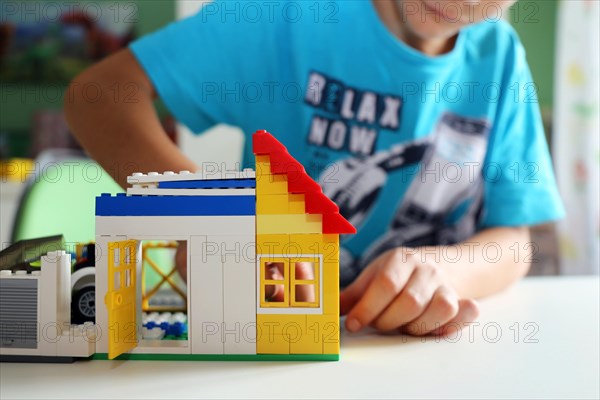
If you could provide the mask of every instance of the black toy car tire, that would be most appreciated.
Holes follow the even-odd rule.
[[[72,303],[72,313],[71,315],[72,323],[77,324],[82,324],[85,322],[90,321],[95,323],[95,286],[89,286],[84,288],[73,294]]]

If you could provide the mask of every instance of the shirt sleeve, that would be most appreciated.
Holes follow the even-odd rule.
[[[160,97],[178,120],[197,133],[202,131],[217,123],[237,125],[244,117],[244,89],[249,83],[262,79],[261,72],[266,69],[263,64],[270,56],[269,49],[273,47],[272,23],[255,23],[247,18],[239,18],[234,5],[221,1],[214,1],[206,5],[195,15],[169,25],[132,43],[130,49],[151,81]]]
[[[513,50],[504,61],[510,70],[503,79],[498,111],[490,139],[490,146],[483,171],[485,186],[484,213],[482,221],[482,227],[501,226],[530,226],[548,222],[562,218],[565,212],[559,194],[542,122],[535,87],[526,59],[523,47],[515,36]]]

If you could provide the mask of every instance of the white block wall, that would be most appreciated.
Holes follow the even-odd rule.
[[[99,353],[107,353],[108,316],[103,298],[108,288],[107,275],[108,241],[131,240],[188,240],[188,318],[189,340],[187,349],[162,347],[145,348],[143,342],[132,352],[139,353],[245,354],[255,354],[256,308],[255,241],[255,216],[195,216],[191,217],[169,216],[154,216],[150,217],[130,216],[119,217],[99,216],[96,220],[96,270],[96,320],[103,333],[96,347]]]

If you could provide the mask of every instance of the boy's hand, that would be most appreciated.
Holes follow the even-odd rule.
[[[416,249],[397,248],[384,253],[369,265],[354,282],[341,292],[341,315],[347,314],[346,327],[350,332],[355,332],[369,325],[381,331],[399,330],[412,335],[422,335],[431,334],[435,335],[450,334],[463,326],[463,324],[475,320],[479,313],[477,304],[472,300],[459,298],[444,272],[434,263],[424,262]]]

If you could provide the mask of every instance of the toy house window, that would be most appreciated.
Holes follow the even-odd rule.
[[[261,274],[261,293],[260,295],[262,307],[289,307],[289,259],[273,259],[271,260],[262,262],[260,274]]]
[[[273,308],[304,307],[311,307],[315,308],[319,307],[320,301],[319,278],[320,280],[319,267],[319,261],[312,258],[280,258],[261,262],[261,283],[260,291],[261,307]]]
[[[290,305],[293,307],[319,307],[319,274],[318,267],[319,263],[314,260],[308,259],[293,260],[290,264],[291,271],[290,278]]]

